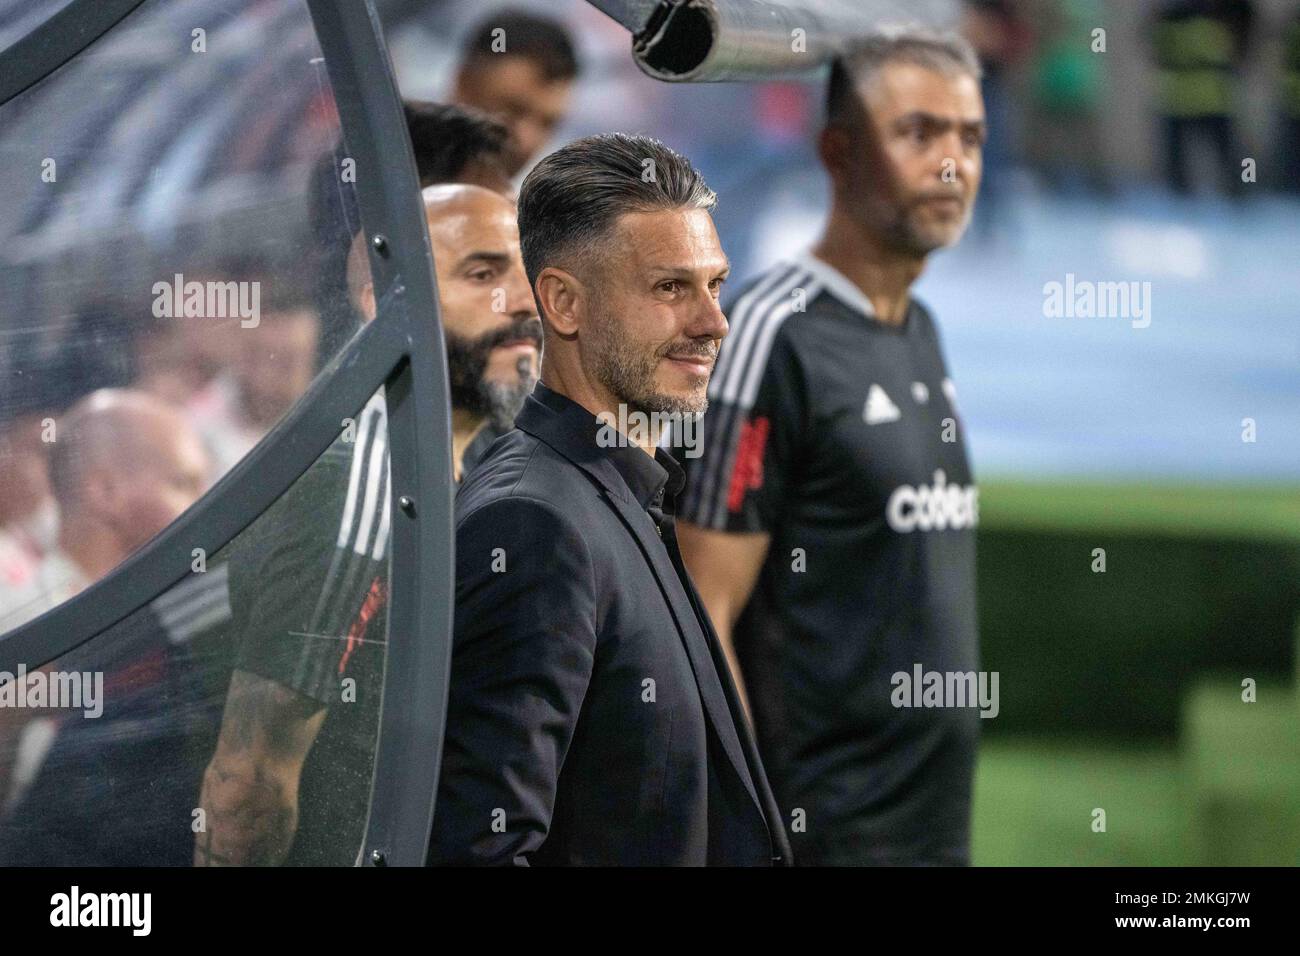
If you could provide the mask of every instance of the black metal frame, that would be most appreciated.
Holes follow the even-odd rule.
[[[145,0],[98,0],[98,2],[72,2],[4,51],[0,58],[0,105],[18,95],[73,58],[142,4]]]
[[[0,670],[15,671],[19,661],[37,667],[71,651],[137,611],[189,574],[192,548],[212,554],[232,540],[288,490],[338,436],[344,419],[355,415],[380,385],[386,385],[393,517],[386,675],[371,808],[364,847],[364,862],[397,865],[423,865],[431,825],[445,719],[453,600],[451,429],[446,365],[428,237],[401,102],[371,0],[305,0],[325,58],[349,155],[356,160],[358,201],[370,248],[378,316],[328,363],[292,412],[198,504],[106,578],[32,622],[0,638]],[[0,106],[55,71],[135,9],[144,0],[77,0],[0,57]],[[60,40],[54,32],[79,23],[75,37]],[[11,64],[22,81],[8,79]]]

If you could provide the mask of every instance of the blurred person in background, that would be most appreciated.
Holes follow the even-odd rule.
[[[451,99],[456,103],[486,112],[504,124],[509,132],[502,163],[509,178],[516,178],[537,158],[569,111],[579,66],[571,38],[560,22],[519,9],[502,8],[486,16],[469,32],[455,76]]]
[[[224,334],[234,341],[235,359],[213,382],[213,392],[200,403],[190,402],[191,417],[210,451],[214,467],[213,480],[227,473],[284,417],[309,386],[315,374],[320,331],[320,317],[307,303],[294,300],[281,303],[264,311],[255,327],[243,328],[236,324],[227,328]]]
[[[386,395],[382,387],[317,461],[233,546],[229,590],[233,667],[220,710],[218,733],[204,758],[197,800],[206,815],[206,828],[188,846],[188,862],[195,866],[304,865],[351,865],[358,851],[346,849],[353,838],[359,842],[370,785],[377,711],[373,698],[381,693],[386,622],[389,510]],[[366,234],[359,230],[351,241],[342,274],[330,282],[346,290],[346,311],[364,326],[376,318],[376,304]],[[343,680],[356,682],[358,707],[337,707]]]
[[[47,424],[57,413],[55,409],[45,407],[30,409],[18,404],[16,398],[0,397],[0,602],[4,602],[6,592],[25,587],[31,583],[43,559],[55,545],[58,527],[58,511],[48,479],[49,443],[43,440]],[[0,618],[0,632],[8,627]]]
[[[204,492],[210,467],[206,451],[181,411],[151,394],[131,390],[98,390],[77,403],[57,423],[56,439],[50,446],[50,478],[61,516],[57,548],[47,556],[30,585],[0,597],[0,627],[15,627],[65,602],[101,578],[168,526]],[[41,717],[39,710],[0,710],[0,801],[15,811],[14,833],[41,831],[40,817],[48,813],[51,824],[66,820],[50,802],[56,783],[16,810],[25,787],[31,785],[56,737],[55,718]],[[83,859],[73,845],[61,849],[50,842],[44,864]],[[6,862],[13,862],[21,847],[0,852]]]
[[[1194,160],[1202,148],[1209,150],[1214,166],[1213,182],[1232,194],[1241,194],[1241,149],[1237,126],[1242,69],[1250,52],[1255,14],[1252,0],[1166,0],[1158,8],[1151,29],[1151,44],[1158,75],[1158,108],[1161,120],[1168,185],[1179,195],[1193,192]]]
[[[240,319],[214,316],[179,316],[163,319],[148,314],[132,328],[132,374],[128,377],[131,387],[151,393],[176,406],[199,408],[215,400],[213,392],[219,377],[237,364],[237,340],[235,335]],[[186,279],[206,284],[212,276],[187,273]]]
[[[59,604],[109,572],[188,508],[207,488],[209,457],[182,412],[160,398],[135,390],[100,390],[81,400],[56,422],[55,439],[50,445],[49,476],[60,515],[57,547],[46,557],[30,589],[9,591],[0,610],[0,622],[13,628],[17,619],[28,620]]]
[[[892,675],[914,669],[969,673],[978,667],[975,573],[976,494],[935,322],[910,292],[932,252],[957,242],[969,222],[981,178],[985,119],[975,53],[961,37],[918,29],[895,29],[853,43],[832,70],[820,155],[832,183],[832,209],[824,234],[811,253],[762,275],[729,303],[730,332],[711,382],[700,458],[688,458],[689,478],[680,513],[682,550],[742,687],[747,687],[760,745],[783,811],[806,813],[806,826],[792,828],[795,858],[799,864],[964,864],[969,862],[970,808],[979,719],[967,708],[903,709],[892,706]]]
[[[480,186],[503,194],[511,192],[510,178],[505,165],[505,148],[509,133],[505,126],[479,110],[461,106],[407,99],[403,104],[421,188],[448,183],[459,183]]]
[[[0,387],[0,603],[4,591],[27,583],[47,554],[55,548],[58,531],[58,509],[48,478],[49,454],[57,432],[56,421],[75,401],[101,388],[126,387],[135,375],[135,362],[122,312],[104,299],[93,297],[79,308],[54,341],[42,343],[19,337],[3,354],[7,361],[4,382]]]
[[[988,119],[988,138],[984,150],[986,164],[980,213],[976,217],[977,233],[990,235],[1005,224],[1008,198],[1017,151],[1015,142],[1017,107],[1013,100],[1011,73],[1032,49],[1033,37],[1016,0],[966,0],[962,30],[978,56],[983,71],[981,90]]]
[[[1091,30],[1103,21],[1100,0],[1054,0],[1038,9],[1042,39],[1033,56],[1032,91],[1034,106],[1033,149],[1047,185],[1052,190],[1076,189],[1109,190],[1101,111],[1104,76],[1103,61],[1092,49],[1088,40]],[[992,168],[993,161],[986,148],[985,158]],[[982,203],[987,199],[987,181]]]

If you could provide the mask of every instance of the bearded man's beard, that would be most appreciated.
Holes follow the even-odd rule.
[[[509,430],[528,395],[533,391],[537,376],[531,356],[521,355],[516,366],[517,376],[510,382],[489,381],[485,377],[493,349],[507,342],[522,340],[534,341],[540,353],[542,343],[540,321],[536,318],[518,319],[510,325],[476,338],[463,338],[447,330],[445,334],[448,360],[450,395],[453,408],[463,409],[485,418],[499,431]]]
[[[919,198],[895,207],[881,206],[880,218],[885,224],[883,232],[891,248],[909,255],[923,257],[941,249],[950,247],[958,242],[970,224],[973,211],[972,203],[964,202],[960,218],[954,222],[929,222],[922,216],[923,200]]]

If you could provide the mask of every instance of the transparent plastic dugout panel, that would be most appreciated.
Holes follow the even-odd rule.
[[[204,497],[280,423],[363,322],[346,282],[348,249],[360,223],[337,110],[307,5],[301,0],[148,0],[63,66],[0,106],[0,160],[6,195],[0,207],[0,636],[34,619],[102,579]],[[224,547],[164,576],[175,582],[125,618],[52,661],[21,663],[0,678],[0,865],[352,865],[359,859],[369,816],[388,647],[391,498],[386,398],[382,390],[340,426],[340,436],[274,503]],[[0,0],[0,53],[58,12],[64,3],[17,5]]]
[[[0,54],[71,4],[74,0],[0,0]]]
[[[0,167],[5,197],[0,206],[0,635],[67,600],[109,572],[203,496],[282,420],[324,366],[360,327],[346,283],[346,251],[359,222],[336,105],[307,6],[302,0],[148,0],[64,66],[0,107]],[[66,4],[0,1],[0,51]]]
[[[7,685],[13,706],[0,707],[0,865],[354,865],[360,854],[368,815],[387,654],[390,508],[386,405],[382,392],[374,397],[317,462],[251,526],[139,611],[62,657]]]

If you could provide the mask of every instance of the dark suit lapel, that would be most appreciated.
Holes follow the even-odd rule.
[[[715,664],[715,668],[722,681],[724,694],[740,739],[740,745],[747,759],[761,809],[766,822],[774,851],[784,865],[790,865],[792,854],[782,815],[770,786],[754,736],[752,732],[720,641],[705,609],[702,615],[706,626],[706,636]],[[704,608],[703,601],[695,590],[693,582],[687,582],[692,601]]]
[[[603,489],[606,498],[637,541],[650,566],[669,605],[687,652],[705,710],[726,755],[764,819],[770,817],[770,811],[758,794],[738,735],[732,710],[724,693],[714,655],[700,632],[705,625],[692,626],[697,619],[689,598],[649,514],[630,498],[619,471],[595,444],[563,427],[554,411],[531,395],[516,421],[516,426],[544,442],[589,476]],[[780,826],[779,819],[768,826]]]
[[[673,565],[649,515],[635,503],[608,489],[606,497],[636,539],[658,581],[672,612],[687,653],[705,709],[727,756],[760,811],[764,809],[757,795],[725,696],[713,656],[696,623],[695,612]]]

